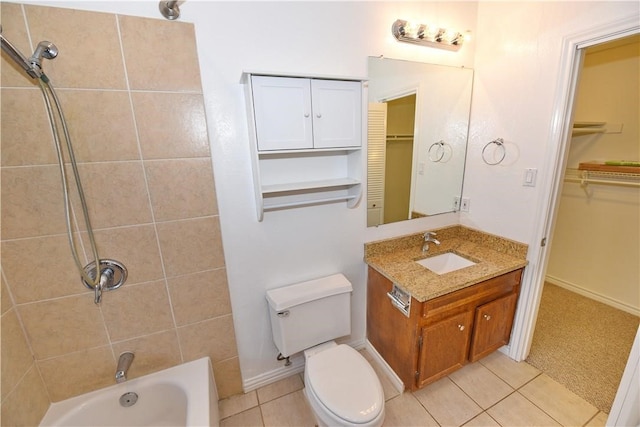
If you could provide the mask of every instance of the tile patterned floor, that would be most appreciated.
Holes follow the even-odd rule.
[[[384,389],[386,402],[385,426],[545,426],[604,426],[608,416],[525,362],[518,363],[498,352],[490,355],[418,391],[399,393],[373,362]],[[220,402],[221,427],[236,426],[315,426],[315,421],[302,392],[304,386],[302,374],[298,374],[246,394],[231,397]],[[363,351],[363,355],[371,361],[369,355]]]

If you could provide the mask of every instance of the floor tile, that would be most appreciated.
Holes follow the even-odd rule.
[[[478,361],[490,370],[513,388],[518,389],[541,373],[539,370],[525,362],[517,362],[500,352],[497,351]]]
[[[482,412],[481,408],[455,384],[448,378],[444,378],[413,393],[415,396],[440,425],[453,426],[451,425],[459,426],[470,420]]]
[[[264,425],[262,420],[262,416],[261,412],[260,407],[256,407],[224,419],[220,423],[220,427],[260,427]]]
[[[258,400],[260,404],[262,404],[277,398],[296,391],[303,389],[304,387],[300,374],[296,374],[276,382],[260,388],[257,390]]]
[[[239,413],[251,408],[258,406],[258,400],[255,390],[249,393],[236,395],[230,397],[219,401],[220,418],[223,419]]]
[[[300,390],[271,401],[261,405],[262,413],[265,426],[276,426],[285,427],[289,426],[294,427],[315,426],[316,424],[313,414],[307,403],[302,390]]]
[[[591,419],[585,426],[586,427],[604,427],[606,424],[609,415],[603,412],[599,412],[596,416]]]
[[[564,426],[570,426],[583,425],[598,413],[598,409],[593,406],[546,375],[542,374],[520,389],[520,393]]]
[[[406,392],[387,401],[385,405],[385,414],[384,427],[408,427],[412,426],[431,427],[429,426],[437,427],[438,423],[431,416],[414,396],[410,392]]]
[[[485,412],[483,412],[464,425],[464,427],[501,427],[498,423]]]
[[[453,373],[448,377],[456,384],[470,397],[479,405],[484,409],[489,408],[513,392],[512,388],[480,363],[472,363]]]
[[[548,427],[561,425],[520,394],[517,392],[512,394],[491,408],[487,410],[487,413],[502,426],[519,427]]]

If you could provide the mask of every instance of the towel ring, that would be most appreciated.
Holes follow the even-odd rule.
[[[445,154],[445,152],[444,148],[445,142],[442,140],[432,144],[429,148],[428,153],[428,157],[430,161],[435,162],[440,162],[443,158]],[[436,145],[437,147],[434,153],[432,153],[432,150]],[[435,153],[435,159],[433,155],[433,154]],[[437,154],[440,153],[439,155]]]
[[[489,165],[496,165],[501,163],[504,159],[506,155],[506,149],[504,145],[504,141],[502,138],[498,138],[492,141],[491,141],[485,145],[482,151],[482,158],[485,163]],[[485,152],[486,150],[491,144],[496,144],[497,147],[501,148],[502,154],[499,160],[495,161],[496,162],[491,162],[487,160]]]

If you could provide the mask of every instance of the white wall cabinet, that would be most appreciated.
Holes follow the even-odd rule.
[[[355,207],[360,200],[362,189],[362,81],[283,76],[263,75],[248,73],[246,77],[249,118],[252,140],[251,148],[258,221],[262,220],[265,211],[340,201],[347,201],[347,207]]]

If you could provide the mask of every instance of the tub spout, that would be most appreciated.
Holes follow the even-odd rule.
[[[131,365],[134,358],[134,353],[130,352],[125,352],[120,354],[116,372],[115,377],[116,382],[119,383],[126,381],[126,375]]]

